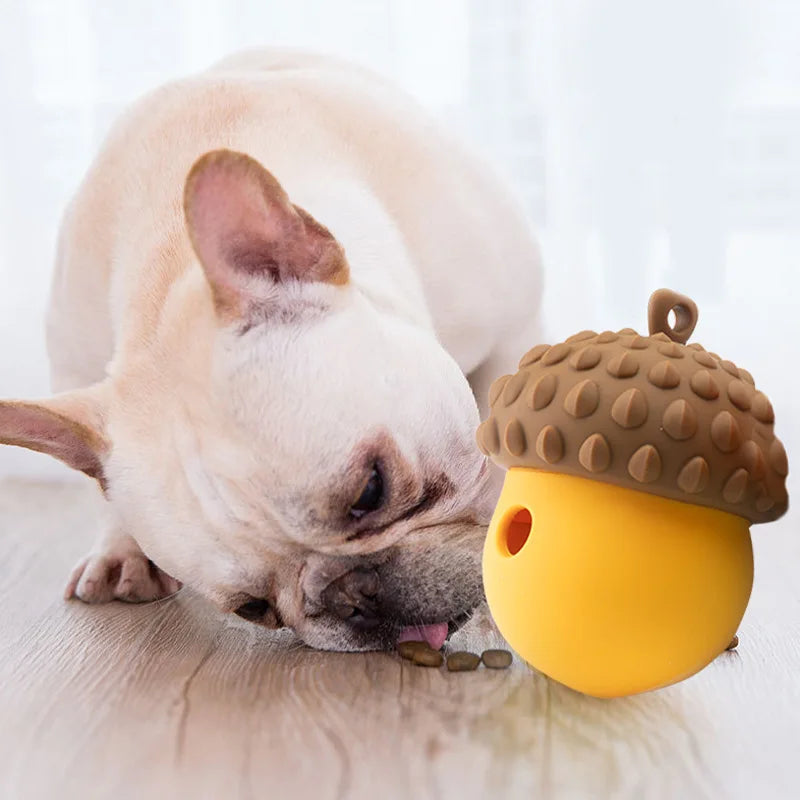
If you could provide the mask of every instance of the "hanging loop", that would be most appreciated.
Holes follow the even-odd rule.
[[[688,297],[668,289],[659,289],[651,295],[648,305],[648,322],[650,335],[662,332],[669,336],[671,340],[680,344],[685,344],[693,332],[698,320],[698,312],[697,305]],[[674,327],[670,325],[669,316],[671,311],[675,313],[676,323]]]

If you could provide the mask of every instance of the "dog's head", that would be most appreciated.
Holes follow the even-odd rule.
[[[478,413],[467,380],[428,327],[392,309],[350,281],[348,260],[333,235],[303,210],[293,205],[277,181],[258,163],[241,154],[218,150],[199,159],[188,176],[183,199],[190,244],[178,244],[168,257],[185,260],[185,268],[160,306],[157,324],[136,342],[136,356],[115,360],[105,383],[39,403],[0,403],[0,441],[46,452],[100,480],[121,524],[160,568],[206,595],[224,609],[266,626],[289,625],[310,645],[328,649],[372,649],[391,646],[407,626],[426,626],[422,632],[436,641],[463,620],[481,599],[480,550],[489,516],[486,465],[473,442]]]

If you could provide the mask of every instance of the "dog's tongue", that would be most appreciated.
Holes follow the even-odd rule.
[[[402,629],[398,637],[398,644],[405,641],[423,641],[427,642],[429,646],[435,650],[439,650],[443,645],[446,639],[448,632],[448,624],[445,622],[427,625],[406,627]]]

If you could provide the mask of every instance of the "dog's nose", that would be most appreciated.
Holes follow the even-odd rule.
[[[380,583],[377,572],[372,569],[358,568],[347,573],[331,583],[322,592],[321,599],[326,608],[342,619],[346,620],[355,627],[364,630],[373,628],[379,624],[379,608],[377,599]]]

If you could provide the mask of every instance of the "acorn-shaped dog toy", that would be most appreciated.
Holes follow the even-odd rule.
[[[661,289],[650,298],[648,337],[631,330],[580,333],[555,346],[537,345],[522,357],[517,374],[500,377],[489,390],[491,413],[476,432],[481,450],[509,471],[486,540],[483,561],[485,591],[492,615],[505,639],[529,664],[569,687],[599,697],[623,696],[665,686],[693,675],[726,649],[736,632],[749,600],[754,571],[749,525],[778,519],[788,508],[786,451],[773,432],[774,414],[769,399],[756,389],[750,373],[688,341],[697,321],[697,307],[689,298]],[[676,327],[669,326],[669,311],[675,312]]]

